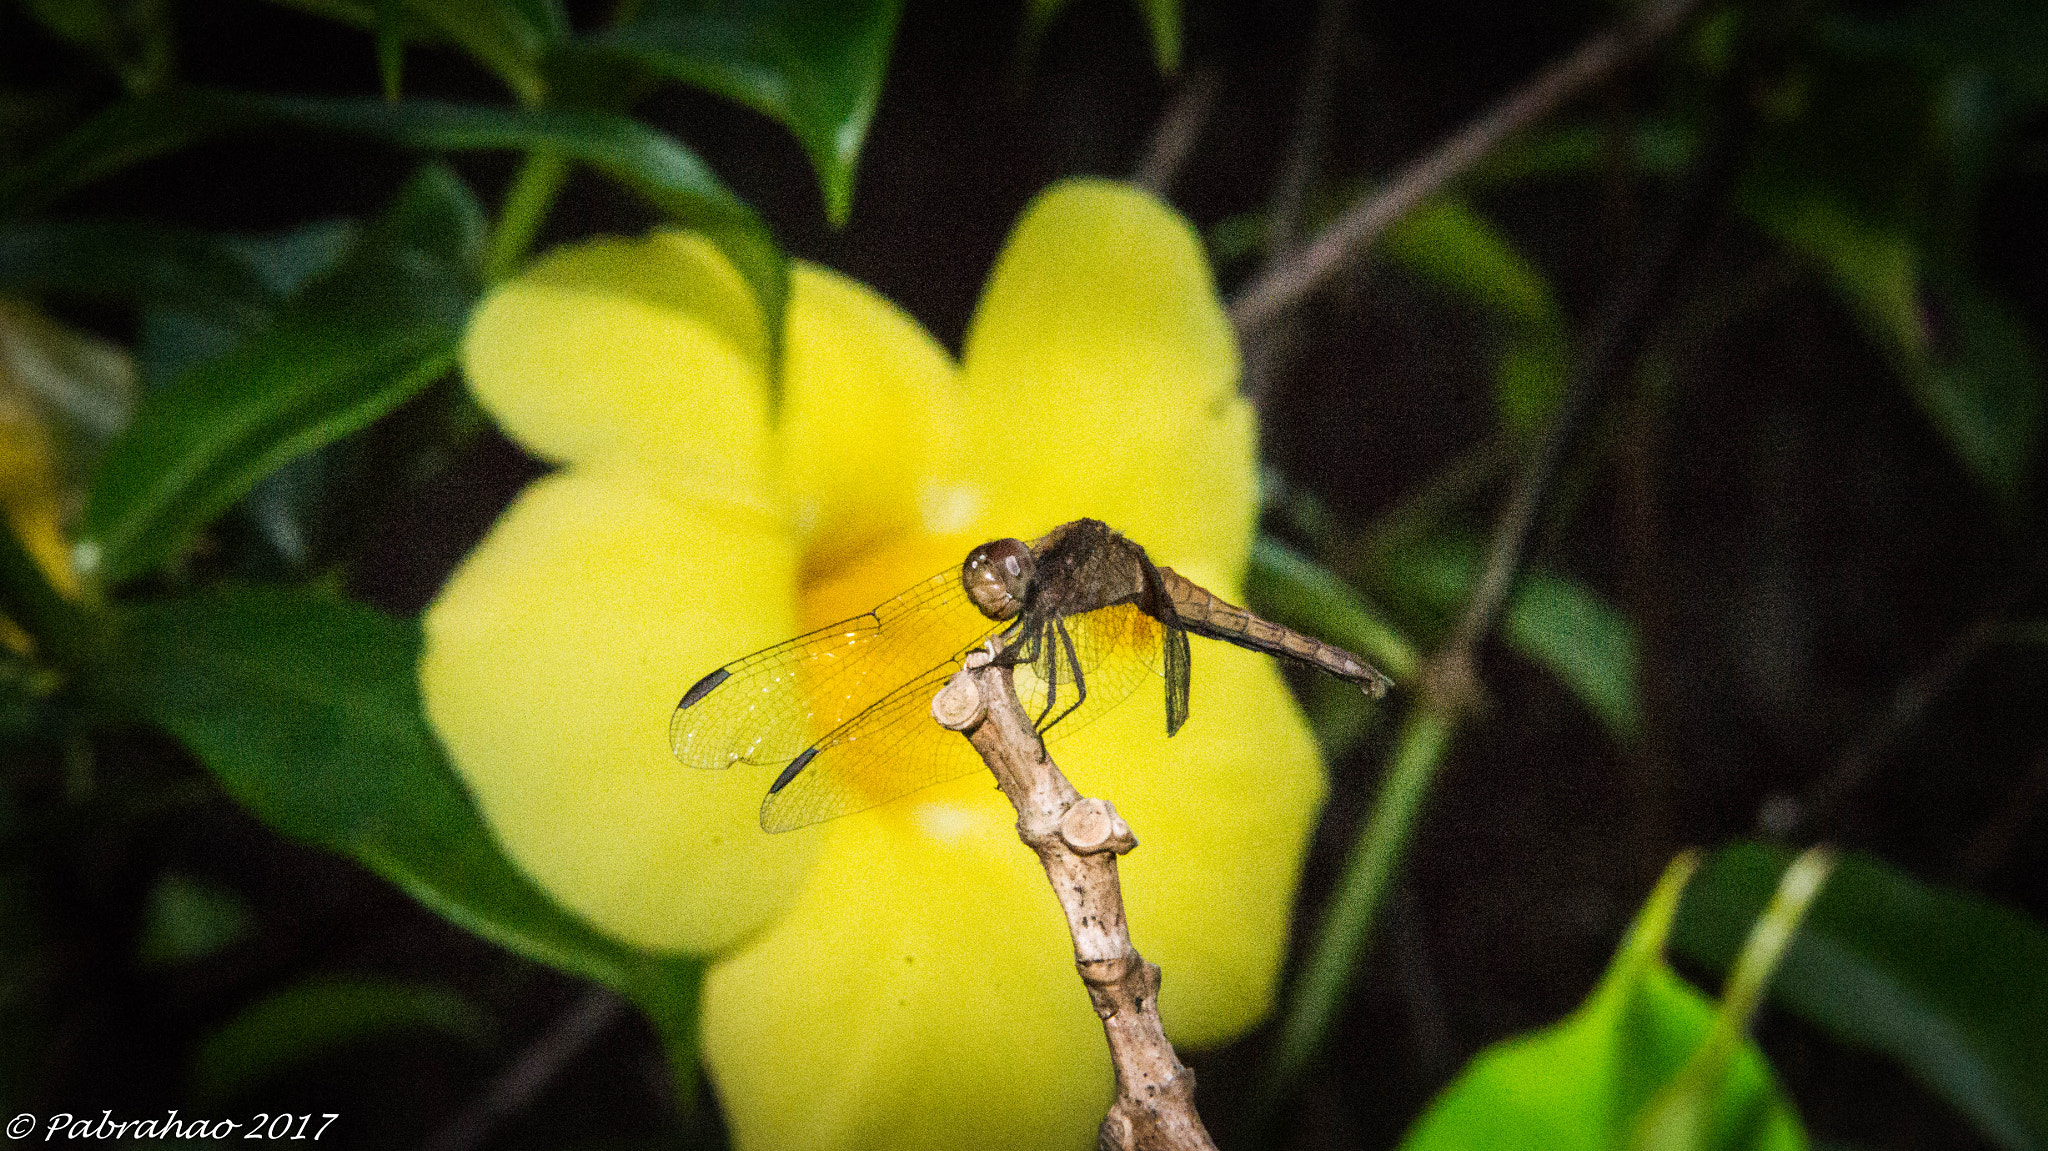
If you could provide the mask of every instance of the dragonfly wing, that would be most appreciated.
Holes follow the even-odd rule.
[[[1062,737],[1085,727],[1131,695],[1141,685],[1155,681],[1163,673],[1162,654],[1167,627],[1127,602],[1060,619],[1073,643],[1072,653],[1050,636],[1034,662],[1018,667],[1014,682],[1026,713],[1048,738]],[[1076,663],[1085,695],[1078,708],[1068,714],[1075,701]]]
[[[762,828],[772,832],[792,830],[860,811],[985,768],[967,738],[940,726],[929,712],[932,698],[963,665],[965,649],[895,690],[797,754],[764,800],[761,813]],[[1048,681],[1053,684],[1054,715],[1066,709],[1073,698],[1073,667],[1078,662],[1087,687],[1084,703],[1046,732],[1048,739],[1073,734],[1129,696],[1139,684],[1157,681],[1159,653],[1166,628],[1131,605],[1120,605],[1064,619],[1074,650],[1058,645],[1059,667],[1047,666],[1049,643],[1036,663],[1016,667],[1014,680],[1027,715],[1036,720],[1046,704]]]
[[[802,752],[770,790],[761,807],[761,827],[771,832],[792,830],[876,806],[925,787],[951,780],[982,768],[982,762],[966,737],[940,726],[929,712],[932,698],[960,667],[959,661],[949,661],[897,689]]]
[[[689,689],[671,717],[670,742],[677,759],[694,768],[724,768],[736,763],[767,765],[790,762],[818,739],[866,711],[908,680],[977,646],[1002,626],[984,617],[965,594],[955,566],[928,579],[868,612],[749,655],[709,674]]]

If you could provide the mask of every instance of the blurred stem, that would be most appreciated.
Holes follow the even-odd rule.
[[[1726,1076],[1740,1048],[1749,1023],[1798,928],[1832,870],[1835,856],[1828,848],[1813,848],[1798,856],[1784,873],[1769,905],[1754,925],[1723,991],[1722,1001],[1709,1034],[1682,1069],[1643,1108],[1625,1145],[1626,1151],[1706,1146],[1717,1100],[1722,1094]]]
[[[1387,182],[1364,194],[1304,247],[1296,248],[1282,266],[1265,271],[1231,301],[1229,313],[1242,341],[1290,311],[1302,299],[1330,281],[1384,233],[1385,229],[1450,181],[1462,175],[1513,134],[1544,117],[1566,101],[1602,83],[1622,68],[1634,63],[1688,21],[1701,0],[1654,0],[1611,28],[1588,39],[1579,48],[1500,101]]]
[[[422,1151],[471,1151],[487,1142],[507,1120],[521,1112],[553,1083],[571,1063],[589,1049],[609,1026],[624,1015],[625,1003],[610,991],[601,988],[590,991],[504,1069],[486,1090],[420,1146]]]
[[[1349,8],[1348,0],[1320,0],[1316,23],[1311,33],[1310,51],[1296,116],[1277,183],[1268,202],[1264,243],[1266,256],[1261,275],[1270,275],[1287,263],[1293,253],[1300,217],[1322,153],[1329,106],[1333,95],[1337,57]],[[1267,411],[1274,379],[1285,371],[1297,333],[1291,323],[1281,323],[1242,333],[1244,371],[1241,389],[1256,411]]]
[[[95,649],[95,625],[88,612],[59,593],[4,515],[0,515],[0,615],[12,620],[34,638],[43,661],[74,672],[92,662]]]
[[[568,175],[569,165],[560,154],[550,149],[536,149],[528,153],[507,194],[496,225],[489,239],[486,257],[486,283],[494,284],[514,274],[531,246]]]
[[[1269,1117],[1323,1042],[1341,1004],[1352,971],[1370,940],[1372,929],[1405,854],[1436,771],[1450,743],[1456,723],[1448,712],[1426,705],[1413,709],[1399,735],[1392,763],[1380,785],[1369,816],[1353,846],[1323,922],[1296,985],[1264,1083],[1254,1106],[1255,1116]]]
[[[1168,199],[1172,186],[1208,123],[1222,85],[1222,74],[1217,68],[1205,66],[1186,76],[1179,84],[1152,135],[1144,157],[1131,177],[1133,182],[1163,200]]]

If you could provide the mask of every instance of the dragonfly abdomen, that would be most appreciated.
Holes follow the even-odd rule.
[[[1223,599],[1166,567],[1159,567],[1160,579],[1182,627],[1190,633],[1227,642],[1247,649],[1290,658],[1315,665],[1344,680],[1361,684],[1367,693],[1376,697],[1384,694],[1390,684],[1386,677],[1364,660],[1347,651],[1262,618]]]

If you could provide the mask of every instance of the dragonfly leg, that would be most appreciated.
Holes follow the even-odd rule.
[[[1046,721],[1056,704],[1059,692],[1060,650],[1058,643],[1050,634],[1057,625],[1055,620],[1034,633],[1032,644],[1032,664],[1039,669],[1046,686],[1046,694],[1044,708],[1034,722],[1034,728],[1042,732],[1049,726]]]
[[[1038,729],[1041,733],[1049,729],[1079,708],[1086,699],[1087,692],[1084,672],[1073,639],[1062,621],[1055,620],[1051,626],[1056,639],[1050,662],[1057,668],[1063,654],[1071,675],[1075,699],[1049,723],[1041,722]],[[1053,699],[1049,691],[1046,712],[1051,712]]]

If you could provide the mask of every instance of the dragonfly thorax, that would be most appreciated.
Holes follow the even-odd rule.
[[[1005,538],[981,545],[971,552],[961,569],[961,581],[968,595],[983,615],[994,620],[1007,620],[1017,615],[1025,605],[1026,593],[1035,572],[1031,550],[1019,539]]]

